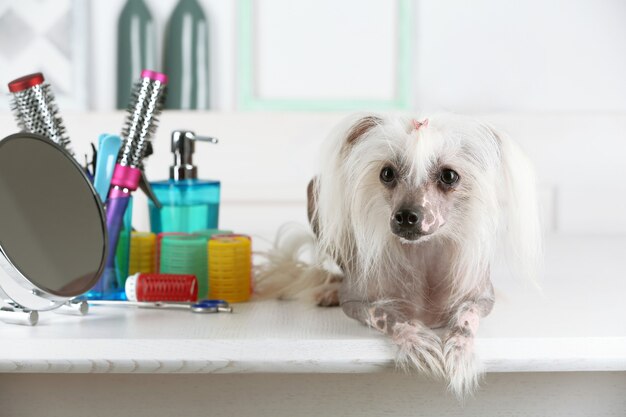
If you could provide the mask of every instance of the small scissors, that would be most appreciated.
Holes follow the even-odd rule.
[[[229,303],[224,300],[207,299],[196,302],[165,302],[159,301],[155,302],[135,301],[107,300],[89,300],[88,302],[93,305],[114,306],[121,306],[160,309],[179,309],[190,310],[195,313],[208,314],[212,313],[225,312],[231,313],[233,310]]]
[[[200,313],[208,313],[227,312],[232,313],[233,309],[230,307],[229,303],[224,300],[212,299],[205,299],[195,303],[194,303],[189,306],[193,312]]]

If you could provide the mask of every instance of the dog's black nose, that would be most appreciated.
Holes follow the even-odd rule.
[[[400,210],[395,213],[393,219],[395,224],[403,228],[413,228],[417,225],[420,220],[420,215],[415,211],[409,210],[403,209],[405,210]]]

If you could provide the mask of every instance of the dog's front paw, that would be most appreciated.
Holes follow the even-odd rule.
[[[445,374],[441,341],[439,337],[430,329],[418,322],[401,322],[394,325],[392,333],[393,342],[398,346],[398,363],[406,367],[411,366],[415,368],[419,371],[437,379],[441,379],[445,378]]]
[[[467,303],[460,306],[457,312],[451,319],[449,325],[449,330],[444,339],[443,351],[445,368],[450,390],[461,400],[471,395],[477,390],[482,372],[482,365],[475,355],[474,346],[474,336],[477,332],[480,318],[477,306],[473,303]]]
[[[444,340],[443,351],[445,371],[448,381],[448,388],[456,397],[462,400],[470,396],[477,390],[482,372],[482,365],[474,353],[474,343],[473,336],[465,334],[450,332]]]

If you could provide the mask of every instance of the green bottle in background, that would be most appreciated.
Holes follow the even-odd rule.
[[[127,108],[133,83],[138,79],[143,69],[156,69],[156,30],[154,22],[148,8],[143,0],[127,0],[118,21],[117,58],[117,109]]]
[[[165,37],[164,72],[169,76],[168,91],[165,107],[169,109],[209,109],[208,28],[206,16],[197,0],[180,0],[174,10],[167,25]]]

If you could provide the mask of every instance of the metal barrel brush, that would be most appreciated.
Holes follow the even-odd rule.
[[[106,203],[106,212],[108,235],[108,251],[105,272],[92,292],[94,298],[116,298],[118,291],[115,273],[115,253],[123,221],[124,214],[128,206],[131,193],[137,189],[143,176],[143,159],[146,155],[147,146],[156,130],[158,117],[162,110],[165,97],[165,90],[167,83],[167,75],[149,70],[143,70],[139,81],[134,87],[131,95],[131,99],[122,133],[122,144],[111,181],[111,185]]]
[[[8,85],[9,90],[12,95],[11,107],[20,130],[41,135],[50,139],[65,149],[69,154],[74,155],[70,147],[70,141],[68,137],[53,94],[48,83],[46,83],[42,73],[33,73],[11,81]]]

